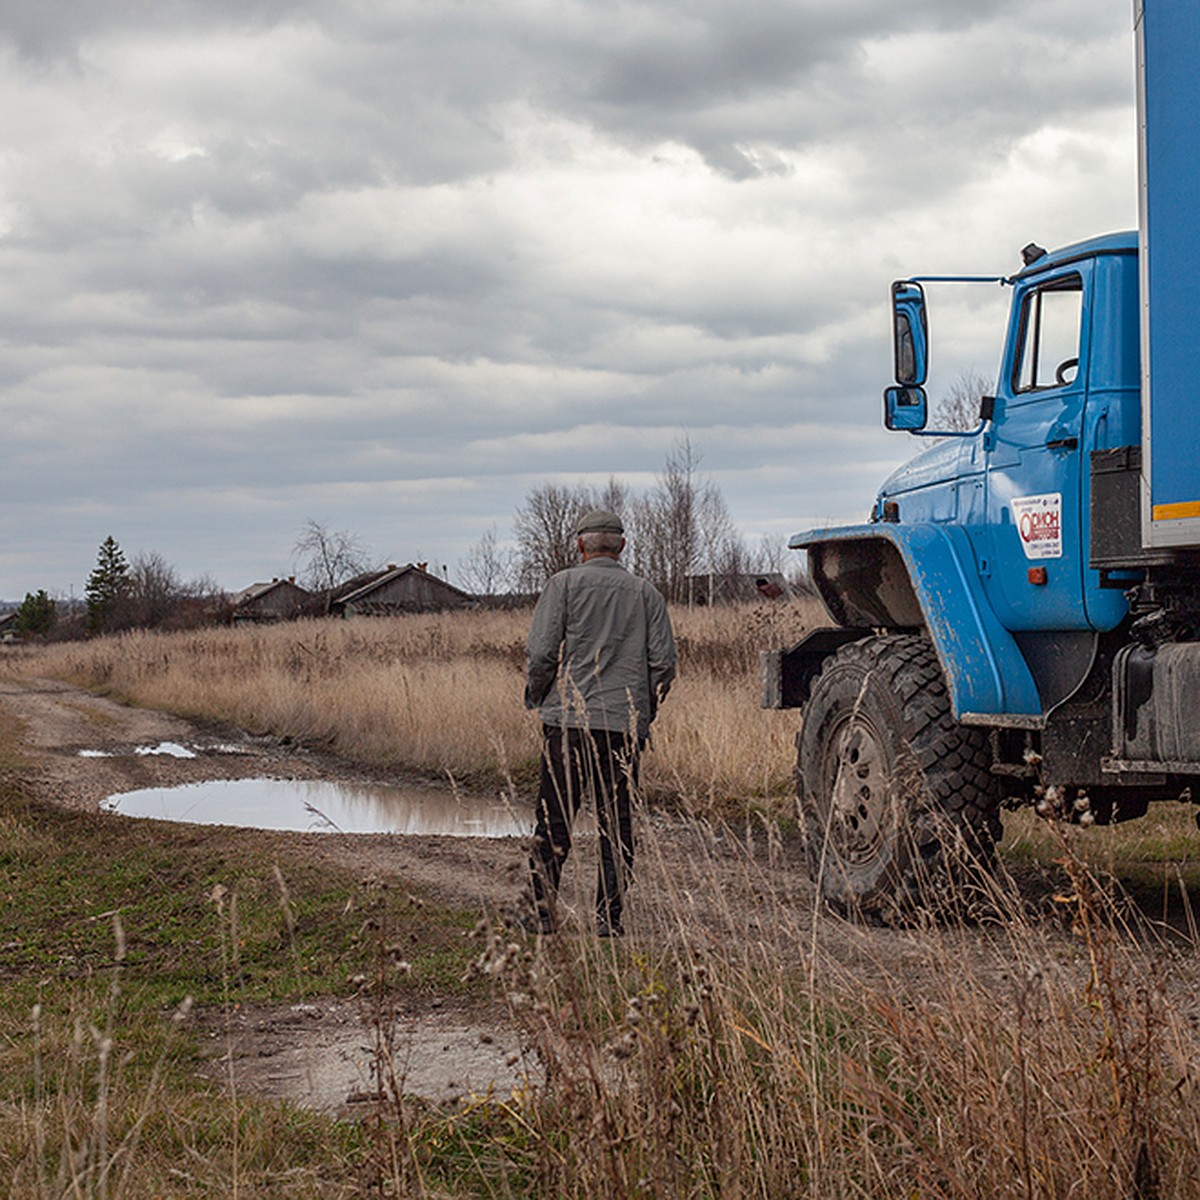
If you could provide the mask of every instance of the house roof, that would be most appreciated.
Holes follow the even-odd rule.
[[[231,598],[235,607],[240,607],[250,603],[266,595],[278,587],[287,586],[306,595],[311,595],[292,580],[286,579],[275,579],[269,582],[255,583],[233,594]]]
[[[377,574],[355,590],[338,596],[338,603],[343,604],[357,603],[370,597],[372,593],[411,573],[418,575],[423,579],[452,594],[468,601],[474,601],[475,597],[435,575],[430,574],[414,564],[410,563],[402,567],[391,567]]]

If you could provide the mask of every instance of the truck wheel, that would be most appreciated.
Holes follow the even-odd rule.
[[[799,811],[808,839],[810,871],[822,895],[840,908],[873,911],[901,910],[943,902],[972,869],[988,867],[999,832],[1000,783],[990,773],[991,756],[986,731],[960,726],[952,717],[944,679],[931,643],[918,634],[871,637],[842,647],[825,664],[813,687],[798,738],[797,790]]]

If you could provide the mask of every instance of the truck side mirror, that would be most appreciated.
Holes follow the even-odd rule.
[[[928,362],[928,345],[925,300],[921,284],[909,281],[897,281],[892,284],[892,301],[894,325],[894,379],[897,384],[907,387],[920,387],[926,382]]]
[[[926,426],[928,415],[928,406],[927,395],[921,386],[891,386],[884,391],[884,422],[887,429],[913,432],[923,430]]]

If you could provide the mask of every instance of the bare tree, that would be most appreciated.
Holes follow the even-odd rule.
[[[686,434],[669,451],[655,488],[631,506],[632,562],[636,571],[651,580],[672,601],[687,600],[688,576],[703,572],[739,573],[747,556],[719,488],[700,473],[700,456]]]
[[[979,422],[980,398],[991,391],[992,385],[976,368],[969,368],[956,377],[934,407],[933,428],[940,430],[965,432],[975,429]]]
[[[591,506],[613,512],[624,520],[626,511],[631,501],[631,492],[629,486],[611,475],[606,485],[601,489],[593,494]]]
[[[141,628],[153,628],[163,623],[171,614],[183,597],[185,591],[175,567],[168,562],[162,554],[156,551],[143,551],[133,556],[127,576],[126,602],[130,616],[130,625]]]
[[[551,575],[578,562],[575,531],[579,517],[589,508],[604,508],[617,513],[625,527],[628,546],[624,560],[629,569],[654,583],[671,601],[687,601],[689,576],[703,572],[738,574],[754,570],[753,557],[738,534],[718,486],[700,472],[700,455],[686,434],[668,451],[662,471],[650,492],[639,495],[614,478],[598,491],[583,485],[546,484],[529,492],[514,519],[519,586],[538,591]]]
[[[593,493],[586,485],[570,486],[549,482],[530,491],[514,518],[520,586],[531,591],[540,590],[553,574],[578,562],[575,530],[581,516],[596,503]]]
[[[493,525],[470,548],[458,565],[458,576],[465,589],[479,596],[494,596],[510,589],[514,572],[514,552],[500,544],[497,528]]]
[[[327,593],[352,577],[370,569],[369,557],[359,538],[348,531],[332,531],[324,524],[313,519],[308,519],[293,548],[293,556],[303,561],[303,577],[305,584],[311,591]]]
[[[763,573],[775,573],[784,574],[801,557],[794,552],[788,550],[786,539],[780,535],[765,534],[760,537],[758,546],[752,557],[752,570]]]

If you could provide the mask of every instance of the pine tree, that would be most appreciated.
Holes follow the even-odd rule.
[[[89,577],[85,589],[87,605],[87,630],[92,633],[102,633],[117,628],[120,616],[121,603],[129,589],[128,565],[118,544],[110,534],[99,547],[96,566]]]
[[[35,593],[27,593],[22,603],[17,610],[14,622],[14,628],[16,632],[40,636],[48,634],[56,619],[56,605],[44,589],[40,589]]]

